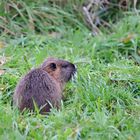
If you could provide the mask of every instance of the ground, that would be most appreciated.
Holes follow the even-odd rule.
[[[95,37],[93,37],[89,30],[85,27],[81,27],[74,29],[69,28],[60,34],[50,35],[34,35],[29,33],[26,37],[22,36],[17,39],[9,41],[2,46],[0,51],[1,59],[5,59],[4,64],[1,64],[1,68],[5,71],[0,74],[0,139],[4,140],[8,139],[13,140],[18,139],[56,139],[60,140],[71,139],[80,139],[111,140],[115,139],[120,140],[138,140],[140,137],[140,68],[139,54],[140,38],[140,17],[131,15],[125,17],[113,25],[113,31],[109,34],[105,32]],[[61,58],[71,61],[77,65],[77,78],[75,82],[69,82],[64,91],[65,99],[62,103],[60,110],[52,109],[49,115],[44,116],[37,113],[35,114],[29,114],[29,111],[22,114],[14,107],[12,105],[12,96],[16,85],[19,80],[29,69],[34,68],[41,64],[43,60],[50,56]]]

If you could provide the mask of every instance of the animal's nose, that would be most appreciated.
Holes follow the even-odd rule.
[[[76,65],[72,64],[71,65],[75,72],[77,71]]]

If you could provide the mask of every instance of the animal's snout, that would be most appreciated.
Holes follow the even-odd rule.
[[[76,65],[72,64],[71,65],[72,69],[73,67],[73,71],[75,74],[77,70]]]

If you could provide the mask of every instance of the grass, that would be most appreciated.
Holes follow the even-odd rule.
[[[140,136],[140,82],[139,49],[140,43],[139,39],[140,29],[140,17],[132,13],[127,15],[115,24],[113,24],[113,30],[111,34],[103,33],[99,36],[93,37],[87,28],[78,24],[76,29],[66,25],[66,28],[61,27],[61,36],[49,36],[51,34],[43,35],[28,33],[26,36],[22,35],[17,38],[9,39],[7,35],[0,38],[7,44],[5,47],[1,48],[0,55],[6,58],[7,62],[0,67],[6,71],[0,77],[0,139],[4,140],[7,139],[36,139],[34,140],[43,139],[56,139],[60,140],[71,139],[87,139],[104,140],[109,139],[111,140],[115,139],[120,140],[139,140]],[[75,83],[68,83],[64,92],[66,98],[63,102],[60,110],[53,109],[48,116],[43,116],[37,113],[33,114],[26,112],[22,114],[15,108],[11,106],[12,102],[12,96],[16,85],[19,80],[29,69],[37,67],[47,56],[52,56],[66,59],[76,64],[78,69],[78,76]]]

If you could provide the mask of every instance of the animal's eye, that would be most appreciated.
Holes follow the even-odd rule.
[[[63,67],[61,68],[67,68],[69,66],[66,64],[61,66]]]
[[[56,69],[56,64],[55,63],[51,63],[50,66],[51,69],[54,70]]]

